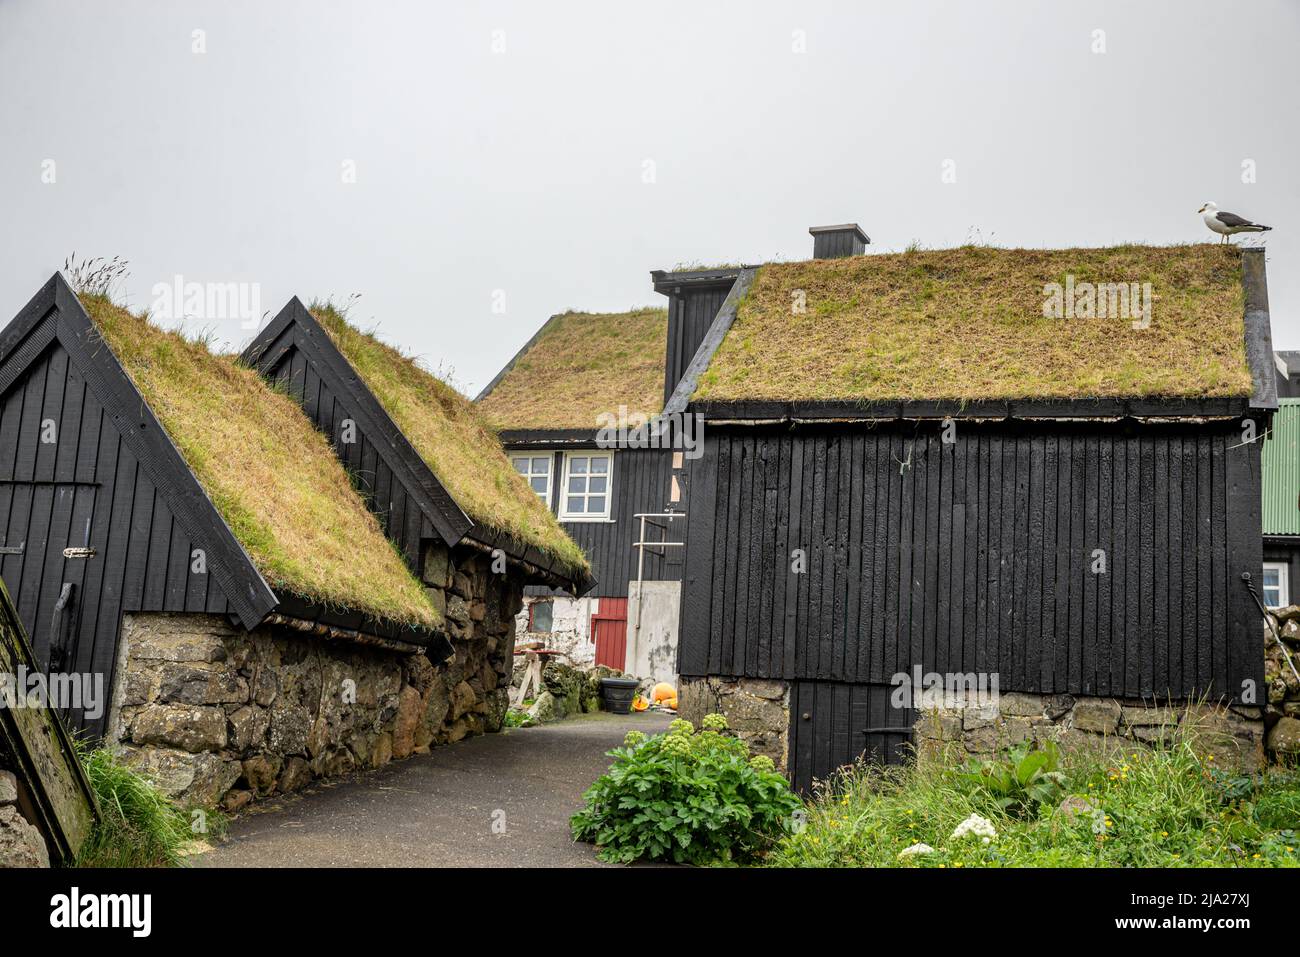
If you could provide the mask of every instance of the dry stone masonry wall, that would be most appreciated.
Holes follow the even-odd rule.
[[[261,796],[298,790],[315,779],[371,768],[476,734],[500,730],[506,713],[513,646],[513,622],[520,605],[523,583],[516,572],[492,574],[489,556],[467,549],[430,548],[425,560],[425,583],[445,617],[446,633],[455,651],[450,661],[434,665],[423,653],[404,654],[265,627],[247,633],[218,616],[185,614],[127,615],[123,624],[124,662],[119,666],[112,731],[129,763],[151,774],[168,793],[188,804],[236,809]]]
[[[786,682],[764,679],[706,677],[708,678],[680,678],[679,697],[679,713],[698,727],[704,715],[717,712],[727,717],[729,728],[749,745],[752,753],[766,755],[783,771],[787,767],[789,716],[789,690]]]

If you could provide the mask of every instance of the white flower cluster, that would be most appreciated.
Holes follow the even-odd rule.
[[[998,836],[995,829],[990,821],[977,814],[973,814],[958,825],[951,836],[952,839],[961,839],[972,835],[981,838],[986,845]]]
[[[897,855],[897,859],[901,861],[915,856],[933,853],[934,849],[926,843],[917,843],[906,848]]]

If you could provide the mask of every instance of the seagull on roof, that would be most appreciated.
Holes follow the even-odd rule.
[[[1222,236],[1224,242],[1229,242],[1228,237],[1237,233],[1246,232],[1257,232],[1270,231],[1271,227],[1252,222],[1236,214],[1220,210],[1212,200],[1204,204],[1198,212],[1202,214],[1204,223],[1208,228]]]

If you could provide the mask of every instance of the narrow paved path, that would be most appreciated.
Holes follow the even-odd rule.
[[[196,867],[285,866],[598,866],[591,846],[572,842],[567,819],[581,806],[581,794],[610,764],[604,752],[620,744],[627,730],[637,728],[652,734],[666,728],[671,718],[657,714],[620,716],[598,713],[543,726],[474,738],[396,763],[378,771],[321,784],[299,795],[270,801],[236,818],[224,843],[190,861]]]

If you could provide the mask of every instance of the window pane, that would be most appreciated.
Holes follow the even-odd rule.
[[[588,470],[588,459],[585,457],[575,457],[570,460],[570,474],[586,474]]]
[[[1268,608],[1278,608],[1281,604],[1280,589],[1276,586],[1267,586],[1263,589],[1264,603]]]
[[[603,513],[605,509],[605,496],[593,496],[589,498],[589,511],[593,513]]]
[[[589,480],[589,491],[593,493],[602,493],[606,491],[607,476],[601,475],[593,475]]]
[[[591,458],[591,471],[594,473],[607,473],[609,469],[609,459],[605,457]]]
[[[529,459],[526,457],[517,457],[512,459],[512,463],[515,469],[522,474],[527,474],[528,470]]]
[[[533,613],[531,630],[535,632],[552,632],[553,605],[550,601],[533,603],[532,609]]]
[[[1280,574],[1278,569],[1265,567],[1263,571],[1263,580],[1265,588],[1277,588],[1280,583]]]
[[[540,494],[545,494],[547,490],[547,480],[545,476],[540,477],[534,477],[530,483],[533,490]]]
[[[550,468],[550,459],[545,457],[535,457],[531,459],[532,465],[532,471],[537,474],[549,474]]]
[[[584,498],[577,496],[570,496],[567,500],[566,512],[575,514],[584,512]]]
[[[584,476],[571,476],[569,480],[568,489],[569,493],[584,493],[587,489],[587,478]]]

